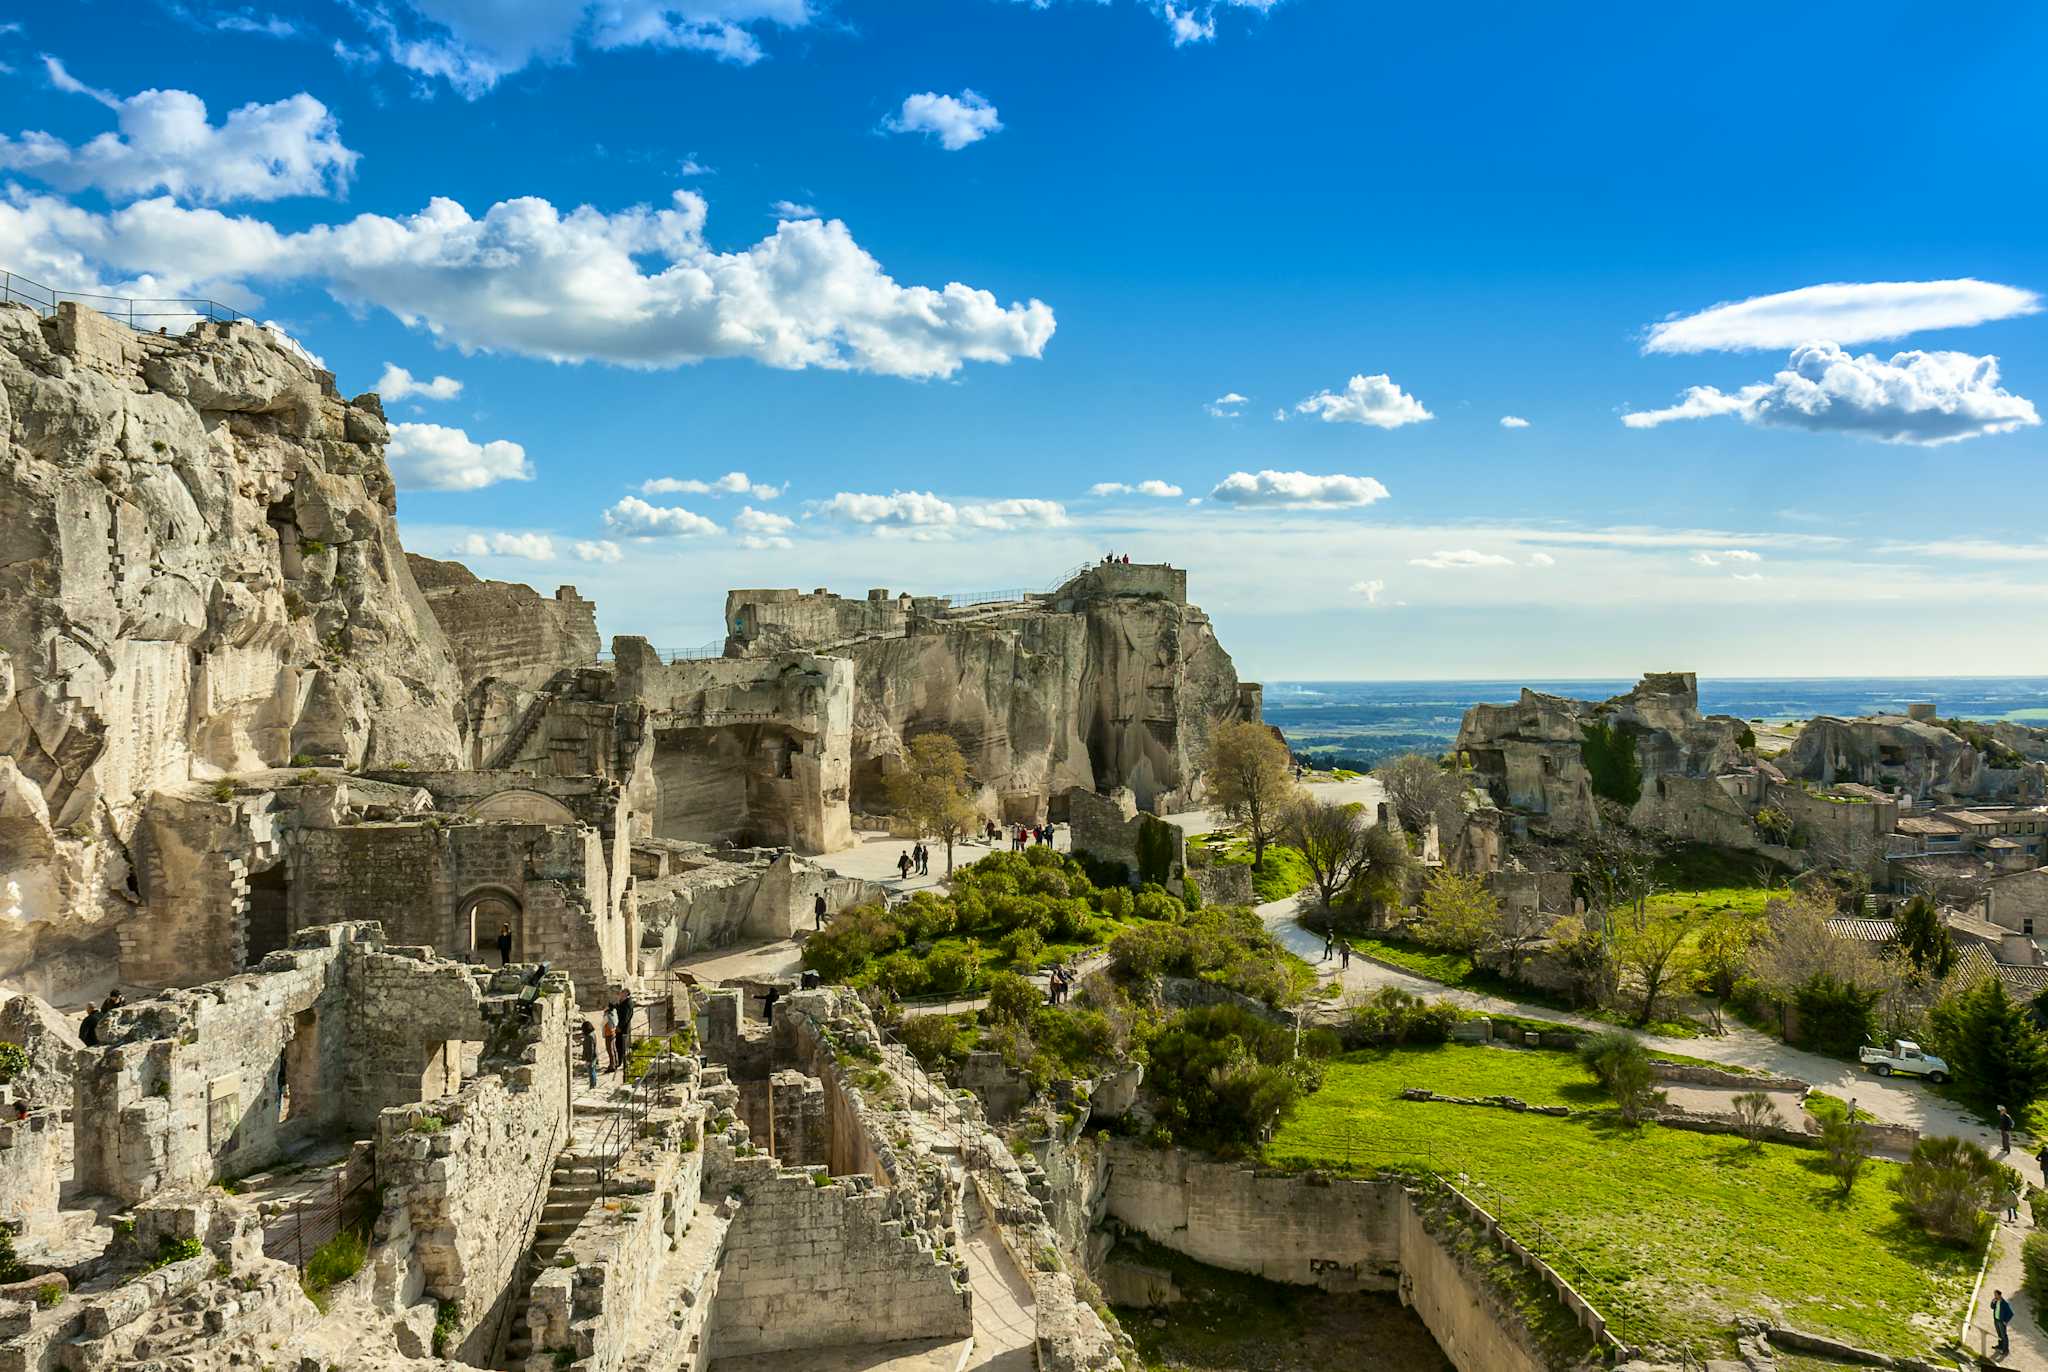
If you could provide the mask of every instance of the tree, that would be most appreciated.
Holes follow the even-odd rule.
[[[955,842],[979,819],[972,802],[966,761],[956,741],[942,733],[927,733],[912,740],[903,758],[903,769],[888,777],[886,790],[895,812],[915,825],[920,833],[930,833],[942,839],[946,850],[946,870],[949,877],[953,872]]]
[[[1618,915],[1641,916],[1655,887],[1654,874],[1657,854],[1654,847],[1626,824],[1626,811],[1611,801],[1596,801],[1601,826],[1582,844],[1582,865],[1576,877],[1592,913],[1608,917],[1604,922],[1611,926]]]
[[[1895,927],[1894,942],[1898,950],[1924,981],[1933,984],[1944,980],[1954,968],[1957,952],[1949,931],[1934,901],[1924,895],[1918,895],[1907,902],[1898,915]]]
[[[1951,1075],[1960,1094],[1987,1115],[2003,1104],[2016,1118],[2023,1118],[2029,1106],[2048,1092],[2048,1037],[2036,1026],[2027,1008],[2011,999],[1996,976],[1984,976],[1967,988],[1945,996],[1928,1011],[1928,1045],[1948,1062]]]
[[[1328,913],[1347,897],[1356,894],[1382,901],[1398,897],[1410,855],[1399,835],[1368,820],[1361,805],[1329,802],[1304,793],[1291,808],[1285,831],[1289,842],[1298,849],[1309,868],[1319,908]]]
[[[1424,835],[1432,818],[1437,822],[1440,833],[1446,840],[1453,836],[1462,822],[1465,785],[1459,775],[1442,767],[1437,760],[1420,753],[1405,753],[1387,760],[1372,770],[1372,777],[1381,783],[1403,828],[1413,834]]]
[[[1438,868],[1430,874],[1414,929],[1417,940],[1434,948],[1471,954],[1483,944],[1499,917],[1497,900],[1481,877],[1464,875],[1447,868]]]
[[[1923,1137],[1914,1144],[1907,1163],[1901,1168],[1895,1183],[1903,1206],[1933,1237],[1958,1246],[1972,1246],[1987,1237],[1995,1223],[1989,1214],[2008,1187],[2017,1194],[2023,1186],[2017,1173],[1998,1162],[1978,1143],[1953,1137]]]
[[[1554,921],[1553,917],[1536,906],[1516,901],[1496,902],[1496,912],[1485,935],[1484,946],[1504,957],[1508,977],[1519,979],[1524,954],[1547,935]]]
[[[1295,787],[1288,749],[1268,727],[1249,721],[1235,721],[1218,726],[1210,733],[1201,765],[1215,801],[1228,817],[1244,823],[1252,846],[1254,871],[1262,870],[1264,852],[1284,824]]]
[[[1730,1101],[1735,1118],[1737,1129],[1754,1150],[1760,1151],[1763,1135],[1781,1122],[1779,1111],[1769,1095],[1761,1090],[1736,1094]]]
[[[1697,963],[1697,950],[1687,941],[1692,926],[1678,914],[1669,912],[1654,916],[1646,916],[1638,923],[1624,923],[1615,933],[1616,958],[1621,970],[1632,979],[1632,987],[1640,998],[1636,1016],[1637,1025],[1648,1025],[1654,1017],[1660,1000],[1670,988],[1688,983]]]
[[[1656,1088],[1656,1070],[1649,1052],[1634,1035],[1622,1030],[1607,1030],[1581,1040],[1578,1050],[1581,1063],[1612,1094],[1623,1121],[1633,1126],[1650,1116],[1666,1099],[1665,1093]]]

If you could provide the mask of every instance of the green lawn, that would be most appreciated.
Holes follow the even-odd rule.
[[[1329,1061],[1324,1082],[1265,1150],[1272,1165],[1337,1170],[1428,1164],[1471,1181],[1475,1200],[1502,1204],[1510,1231],[1527,1240],[1535,1225],[1574,1252],[1593,1274],[1588,1295],[1611,1317],[1626,1320],[1628,1342],[1715,1355],[1729,1347],[1732,1317],[1748,1312],[1894,1354],[1926,1354],[1952,1329],[1982,1255],[1938,1246],[1901,1219],[1888,1184],[1896,1165],[1874,1161],[1846,1202],[1817,1168],[1818,1152],[1774,1145],[1755,1153],[1737,1139],[1661,1129],[1624,1130],[1609,1117],[1563,1119],[1397,1099],[1407,1085],[1467,1096],[1514,1095],[1535,1104],[1590,1105],[1600,1098],[1567,1054],[1447,1044],[1441,1048],[1352,1053]]]
[[[1574,1006],[1567,998],[1512,980],[1490,969],[1477,966],[1464,954],[1439,951],[1416,944],[1360,934],[1348,937],[1353,949],[1403,969],[1459,989],[1570,1012],[1589,1018],[1635,1027],[1626,1015],[1614,1009]],[[1641,1027],[1643,1032],[1666,1038],[1691,1038],[1701,1036],[1701,1027],[1689,1021],[1660,1020]]]
[[[1769,899],[1786,894],[1783,889],[1757,886],[1718,886],[1707,888],[1663,891],[1651,896],[1647,904],[1647,912],[1654,918],[1669,914],[1682,915],[1693,921],[1702,923],[1717,915],[1761,916]]]
[[[1261,904],[1287,898],[1312,885],[1313,877],[1306,861],[1298,850],[1286,844],[1274,843],[1266,847],[1260,869],[1253,874],[1254,899]],[[1225,830],[1214,834],[1198,835],[1188,840],[1189,848],[1207,852],[1212,863],[1218,865],[1249,865],[1252,859],[1249,842]]]

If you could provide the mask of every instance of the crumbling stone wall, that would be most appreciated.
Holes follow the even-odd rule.
[[[66,1126],[58,1110],[42,1109],[16,1120],[11,1110],[0,1124],[0,1217],[18,1223],[23,1232],[33,1234],[56,1220],[64,1168]],[[0,1087],[0,1098],[7,1090]]]
[[[1106,796],[1076,788],[1065,795],[1073,852],[1095,862],[1122,866],[1132,883],[1158,882],[1178,893],[1186,870],[1185,832],[1179,827],[1137,809],[1135,795],[1126,787]]]

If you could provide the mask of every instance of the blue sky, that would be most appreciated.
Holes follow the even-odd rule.
[[[2048,348],[2043,11],[1862,5],[1853,24],[1823,10],[1363,6],[1319,0],[1173,5],[1142,0],[668,0],[409,0],[297,6],[83,0],[50,14],[19,9],[0,47],[0,265],[61,288],[210,295],[280,324],[355,393],[384,385],[407,546],[544,588],[571,582],[599,602],[601,628],[684,649],[714,637],[728,585],[944,591],[1036,585],[1109,549],[1175,562],[1251,677],[1588,677],[1676,667],[1729,676],[2048,671],[2048,545],[2040,527]]]

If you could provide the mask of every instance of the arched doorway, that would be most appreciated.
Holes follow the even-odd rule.
[[[516,893],[505,887],[487,886],[472,891],[463,898],[458,915],[458,937],[462,944],[464,955],[475,961],[496,965],[500,932],[509,931],[512,939],[510,961],[524,961],[526,947],[522,903]]]

